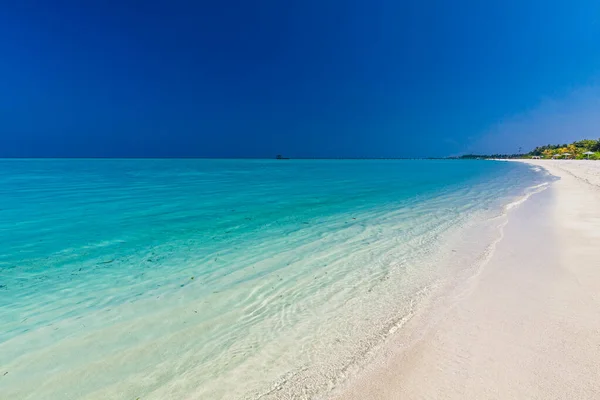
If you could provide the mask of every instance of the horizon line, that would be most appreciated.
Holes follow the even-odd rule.
[[[276,159],[278,158],[252,157],[0,157],[0,161],[7,161],[11,160],[15,161],[36,160],[128,160],[254,160],[291,161],[297,160],[304,161],[312,160],[335,161],[339,161],[350,160],[354,161],[397,160],[486,160],[516,158],[513,156],[524,156],[527,154],[516,154],[474,155],[466,154],[458,156],[432,157],[336,157],[299,157]]]

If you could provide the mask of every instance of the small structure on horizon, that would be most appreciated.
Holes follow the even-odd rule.
[[[583,154],[587,156],[587,159],[589,159],[589,156],[594,154],[594,152],[588,151],[584,152]]]

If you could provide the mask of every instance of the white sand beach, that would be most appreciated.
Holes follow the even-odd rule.
[[[382,360],[349,382],[337,398],[346,400],[393,399],[600,399],[600,161],[558,161],[542,160],[526,162],[545,168],[560,179],[543,192],[531,196],[528,201],[511,210],[503,234],[492,255],[479,272],[460,290],[447,297],[431,310],[413,318],[405,329],[392,338]]]

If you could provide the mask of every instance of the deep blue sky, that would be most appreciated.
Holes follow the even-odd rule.
[[[328,0],[276,1],[58,1],[34,2],[23,0],[0,6],[0,156],[133,156],[270,157],[279,153],[295,157],[399,157],[448,155],[473,150],[516,151],[519,146],[577,136],[568,121],[548,137],[549,117],[576,108],[568,117],[581,122],[581,112],[593,120],[600,111],[591,105],[600,97],[600,3],[596,0],[549,1],[545,0],[466,1]],[[526,121],[518,136],[507,134],[516,117]]]

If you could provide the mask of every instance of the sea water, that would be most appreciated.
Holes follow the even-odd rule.
[[[319,398],[344,380],[369,352],[403,324],[419,304],[440,283],[467,272],[497,236],[498,220],[514,204],[549,180],[548,176],[521,163],[444,160],[411,161],[239,160],[96,160],[0,160],[0,399],[210,399]]]

